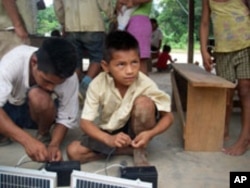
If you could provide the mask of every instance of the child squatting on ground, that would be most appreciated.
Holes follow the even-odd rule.
[[[174,63],[176,60],[172,60],[172,58],[170,54],[171,50],[171,47],[168,45],[164,45],[163,47],[163,51],[159,56],[158,60],[154,65],[153,63],[153,67],[156,67],[158,72],[171,70],[172,66],[171,64]],[[171,63],[170,65],[169,62]]]
[[[72,142],[67,148],[67,153],[70,160],[78,160],[84,163],[102,158],[110,154],[129,154],[134,155],[134,162],[136,166],[144,166],[149,165],[146,156],[146,148],[151,139],[155,136],[164,132],[169,128],[173,121],[173,116],[171,112],[170,96],[158,89],[157,85],[147,76],[140,72],[140,59],[138,43],[136,39],[130,34],[125,31],[114,31],[107,36],[105,46],[104,59],[101,64],[104,71],[97,76],[91,83],[87,92],[85,103],[82,112],[80,127],[85,134],[82,136],[81,140]]]

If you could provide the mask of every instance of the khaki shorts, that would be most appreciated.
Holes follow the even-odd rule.
[[[216,65],[216,67],[215,65],[217,75],[222,77],[229,81],[234,82],[239,79],[250,79],[250,47],[237,51],[228,53],[215,53]]]
[[[28,44],[30,43],[29,40],[25,41],[25,42],[20,39],[15,33],[15,32],[11,30],[12,31],[7,31],[1,30],[0,33],[0,60],[3,56],[3,55],[15,47],[22,44]]]

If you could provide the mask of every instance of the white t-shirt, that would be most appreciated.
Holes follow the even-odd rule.
[[[2,108],[7,101],[14,105],[20,105],[24,103],[26,98],[27,92],[30,87],[29,82],[29,72],[30,66],[29,62],[32,55],[38,48],[25,45],[21,45],[16,47],[3,56],[0,62],[0,106]],[[79,118],[78,88],[78,80],[76,74],[72,75],[72,76],[65,80],[65,82],[55,87],[54,92],[58,99],[59,103],[58,109],[58,113],[55,122],[61,124],[69,128],[72,128],[78,126]]]
[[[160,42],[162,39],[163,38],[161,30],[157,28],[156,30],[152,32],[151,43],[152,46],[159,48]]]

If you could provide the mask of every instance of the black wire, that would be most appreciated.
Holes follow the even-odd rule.
[[[108,162],[112,154],[115,152],[116,148],[113,148],[109,153],[106,159],[105,164],[105,169],[104,167],[105,171],[105,175],[107,175],[108,177],[107,166]]]

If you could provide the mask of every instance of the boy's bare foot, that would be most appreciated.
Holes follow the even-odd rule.
[[[222,152],[223,151],[226,154],[236,156],[243,155],[249,148],[248,149],[249,144],[249,140],[243,139],[239,139],[241,140],[238,140],[235,144],[228,148],[223,148]]]
[[[134,162],[135,166],[150,166],[149,162],[147,160],[147,155],[145,149],[141,148],[137,148],[139,149],[134,149]]]

